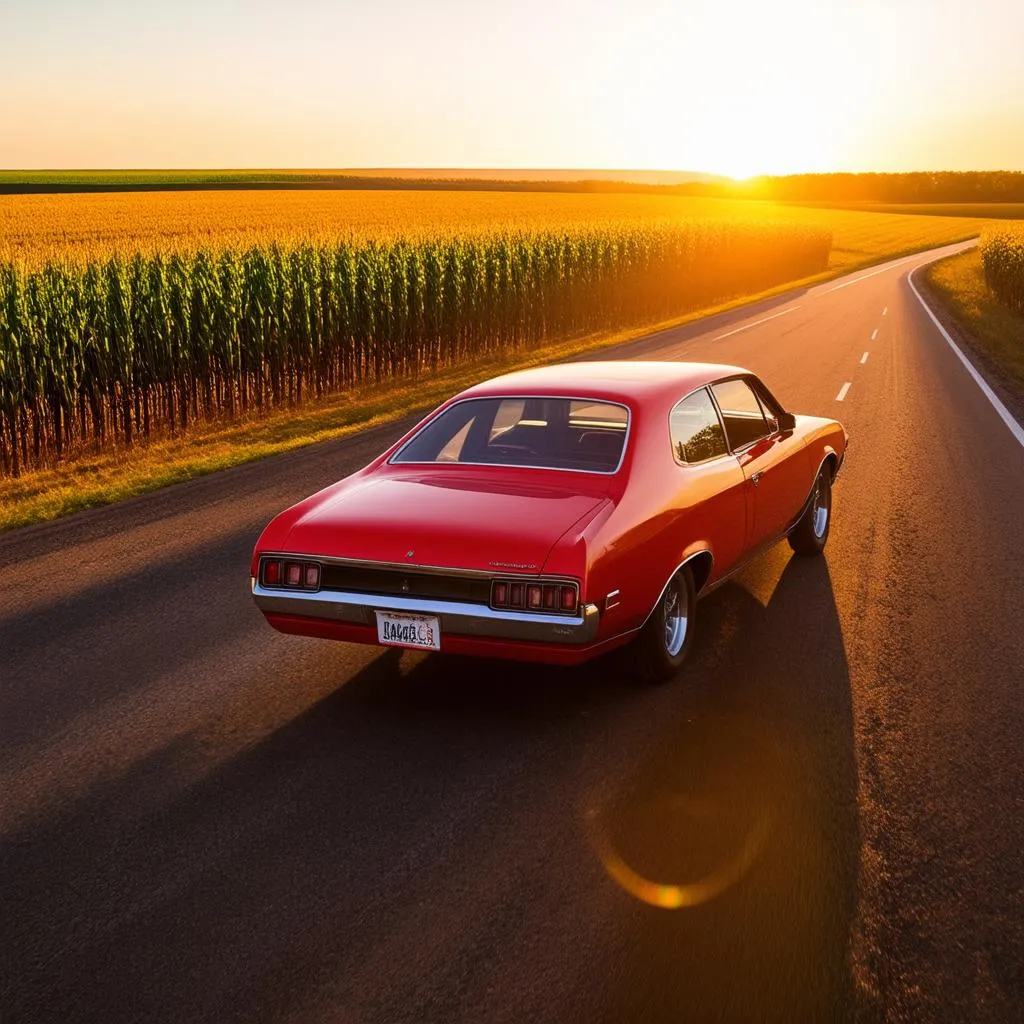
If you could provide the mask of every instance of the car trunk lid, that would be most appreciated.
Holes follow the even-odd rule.
[[[495,476],[467,475],[451,471],[392,474],[356,481],[306,511],[295,521],[287,537],[287,548],[296,552],[411,566],[435,566],[512,573],[539,573],[554,544],[564,533],[607,501],[607,482],[598,476],[580,486],[548,484]]]

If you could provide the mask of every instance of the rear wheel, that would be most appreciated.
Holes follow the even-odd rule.
[[[672,578],[660,599],[658,605],[642,629],[636,641],[639,669],[644,678],[653,683],[667,682],[675,676],[684,662],[692,642],[696,601],[695,586],[689,568],[683,567]]]
[[[804,556],[813,556],[820,555],[824,548],[828,538],[831,521],[831,468],[826,464],[820,470],[807,508],[788,538],[791,547],[795,553]]]

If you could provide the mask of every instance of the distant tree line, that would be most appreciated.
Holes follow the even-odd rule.
[[[725,179],[667,184],[585,177],[591,172],[580,170],[580,180],[549,180],[526,178],[473,177],[471,171],[462,172],[466,177],[412,177],[382,174],[294,172],[66,172],[0,172],[0,194],[238,190],[406,190],[590,193],[630,193],[728,198],[746,198],[796,202],[937,204],[954,203],[1024,203],[1024,171],[1004,171],[802,174],[785,176],[763,176],[741,181]]]
[[[942,172],[804,174],[784,176],[764,176],[736,183],[687,184],[678,189],[686,194],[740,196],[788,201],[911,203],[1001,203],[1024,202],[1024,171],[977,171],[963,172],[941,171]]]

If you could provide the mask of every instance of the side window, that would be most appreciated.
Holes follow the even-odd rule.
[[[768,435],[771,431],[756,395],[747,382],[741,379],[736,379],[712,385],[712,391],[721,411],[729,444],[734,451]]]
[[[670,431],[673,453],[679,462],[695,463],[728,453],[725,438],[719,417],[707,389],[701,389],[678,403],[670,413]]]

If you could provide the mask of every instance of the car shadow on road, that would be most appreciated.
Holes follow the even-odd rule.
[[[620,759],[617,781],[586,795],[581,811],[593,853],[619,888],[625,927],[615,965],[616,993],[589,1011],[590,1019],[664,1021],[715,1019],[801,1021],[852,1019],[857,996],[850,967],[850,933],[856,911],[859,837],[851,688],[845,652],[827,561],[794,557],[781,545],[744,574],[751,586],[730,582],[699,605],[699,640],[683,676],[654,697],[648,709],[660,717],[662,727],[616,756]],[[422,727],[439,720],[478,729],[572,713],[601,700],[613,711],[620,702],[647,703],[647,697],[621,675],[629,654],[571,673],[454,659],[428,659],[384,687],[362,687],[350,696],[361,705]]]
[[[701,605],[701,632],[709,641],[691,675],[697,699],[687,715],[678,717],[613,790],[596,795],[591,812],[596,850],[636,912],[622,949],[617,997],[609,1006],[606,1020],[824,1021],[862,1017],[851,972],[850,941],[857,900],[859,837],[851,688],[841,631],[826,560],[791,557],[764,605],[742,585],[727,585]]]
[[[180,760],[201,755],[182,739],[10,841],[0,862],[9,899],[0,934],[14,987],[4,1000],[22,1019],[279,1020],[318,999],[348,1020],[475,1020],[488,999],[508,1017],[511,998],[524,1000],[519,1020],[835,1019],[852,1003],[847,941],[856,896],[857,822],[849,679],[826,563],[793,559],[785,564],[766,605],[742,585],[728,584],[701,604],[699,642],[685,677],[667,688],[645,689],[625,681],[610,660],[574,670],[384,653],[305,712],[182,792],[163,784]],[[717,867],[763,818],[767,824],[748,863],[722,894],[696,907],[672,910],[651,907],[616,884],[605,870],[609,845],[638,875],[683,885]],[[585,913],[559,914],[583,903],[614,921],[610,939]],[[763,561],[753,590],[772,585],[778,555]],[[543,991],[530,989],[544,966],[550,974]]]

